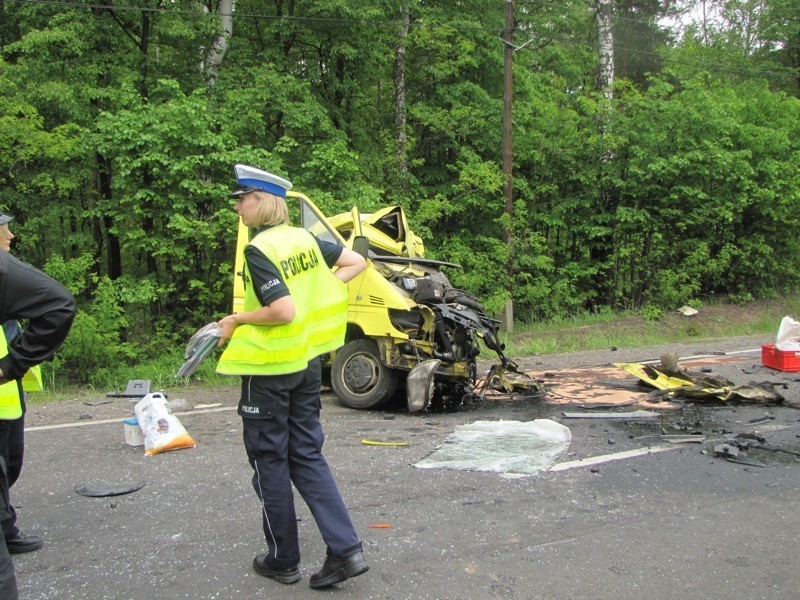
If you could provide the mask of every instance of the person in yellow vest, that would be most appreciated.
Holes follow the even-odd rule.
[[[24,429],[25,391],[41,391],[41,378],[40,367],[37,365],[27,372],[23,380],[6,383],[0,389],[0,394],[19,400],[22,413],[18,418],[8,418],[2,413],[9,411],[7,407],[0,412],[0,454],[6,462],[8,488],[10,489],[18,479],[21,473],[24,455]],[[38,536],[22,534],[16,524],[17,515],[13,505],[9,503],[8,518],[3,519],[0,523],[9,553],[18,554],[38,550],[42,545],[42,540]],[[8,343],[21,333],[20,324],[15,320],[9,320],[0,327],[0,355],[4,354]],[[11,241],[15,238],[8,224],[13,221],[13,217],[0,211],[0,248],[10,252]],[[28,387],[30,379],[32,387]]]
[[[255,556],[252,566],[257,573],[287,585],[300,581],[300,551],[292,483],[308,505],[328,550],[322,569],[310,577],[311,588],[324,588],[368,571],[361,543],[322,450],[324,436],[320,421],[321,354],[333,351],[344,343],[348,297],[345,283],[359,275],[366,265],[364,257],[339,245],[319,240],[304,229],[290,226],[285,196],[292,183],[280,177],[245,165],[235,165],[238,189],[230,195],[236,199],[235,209],[245,225],[258,231],[244,251],[244,311],[226,316],[218,322],[221,330],[220,346],[228,343],[217,365],[217,373],[242,376],[242,384],[238,412],[243,421],[243,438],[248,460],[254,472],[252,483],[262,505],[262,521],[268,552]]]
[[[75,314],[75,303],[71,294],[53,279],[27,264],[16,259],[4,249],[0,248],[0,323],[12,320],[27,320],[27,327],[12,340],[8,340],[7,347],[0,350],[0,422],[17,419],[22,415],[21,395],[18,386],[5,387],[10,383],[19,382],[31,368],[52,357],[65,339],[71,327]],[[19,597],[13,563],[4,536],[0,540],[0,597],[4,600],[15,600]],[[0,454],[0,521],[9,518],[8,482],[5,459]]]

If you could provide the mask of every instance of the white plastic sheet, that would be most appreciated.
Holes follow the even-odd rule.
[[[419,468],[438,468],[505,473],[531,474],[549,469],[568,450],[571,440],[571,433],[567,427],[547,418],[527,422],[511,421],[477,421],[471,424],[457,427],[445,441],[443,445],[415,465]]]
[[[205,358],[213,352],[221,335],[221,329],[217,322],[212,322],[201,328],[192,336],[186,348],[185,353],[186,362],[180,368],[175,377],[183,377],[188,378],[194,373]]]
[[[781,321],[776,339],[775,347],[779,350],[784,351],[796,351],[800,350],[800,323],[791,317],[785,316]]]

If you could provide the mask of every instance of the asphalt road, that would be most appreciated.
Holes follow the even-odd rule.
[[[241,439],[241,424],[233,409],[236,387],[214,390],[167,390],[170,400],[187,400],[176,412],[198,446],[148,457],[139,448],[125,445],[122,422],[133,402],[120,398],[102,406],[31,407],[25,471],[12,493],[23,531],[43,536],[44,549],[14,558],[22,599],[262,598],[493,599],[787,599],[799,598],[800,580],[796,551],[800,537],[800,456],[800,410],[783,406],[721,406],[700,403],[664,411],[646,422],[600,419],[566,419],[562,412],[574,409],[537,400],[486,402],[456,413],[410,415],[402,411],[354,411],[341,407],[330,394],[322,399],[327,455],[362,539],[371,571],[323,592],[309,589],[307,580],[324,559],[324,547],[310,515],[298,496],[303,580],[287,587],[255,575],[251,558],[265,549],[258,505]],[[456,427],[480,420],[527,420],[552,419],[570,428],[572,443],[560,462],[577,466],[518,478],[490,472],[418,469],[414,465],[442,445]],[[740,339],[635,351],[606,351],[524,359],[525,368],[543,370],[655,359],[663,352],[678,352],[682,356],[759,348],[760,340]],[[770,380],[787,396],[800,399],[800,374],[785,374],[761,367],[759,355],[743,353],[740,360],[717,365],[712,370],[737,382]],[[715,455],[714,448],[736,433],[756,433],[783,451],[751,450],[738,457],[757,466],[730,462]],[[146,481],[141,490],[116,497],[88,498],[74,492],[75,485],[103,486]],[[703,443],[667,444],[663,433],[704,435]],[[370,446],[361,439],[408,441],[408,446]],[[608,457],[628,450],[643,454],[617,460]],[[223,403],[219,408],[191,409],[208,403]],[[575,462],[601,456],[592,465]]]

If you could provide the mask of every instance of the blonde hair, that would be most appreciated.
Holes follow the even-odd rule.
[[[290,224],[288,207],[284,198],[275,195],[268,192],[260,191],[252,192],[259,202],[256,214],[258,223],[257,227],[267,225],[271,226],[283,223]]]

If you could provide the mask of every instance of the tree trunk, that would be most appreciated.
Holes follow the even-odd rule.
[[[140,47],[139,45],[140,52],[141,67],[140,74],[140,95],[144,102],[147,102],[149,95],[148,77],[149,69],[148,55],[149,49],[149,37],[151,24],[150,13],[143,11],[142,15]]]
[[[121,251],[119,239],[112,231],[113,225],[113,221],[110,215],[106,214],[103,218],[103,226],[105,230],[105,238],[107,246],[107,264],[108,276],[112,281],[117,279],[122,275],[121,258]],[[96,155],[96,162],[98,173],[98,184],[100,199],[110,202],[112,201],[112,191],[111,182],[112,180],[110,160],[98,153]],[[98,242],[98,255],[102,253],[102,238]]]
[[[503,96],[502,135],[503,172],[505,176],[504,194],[505,202],[505,212],[508,217],[508,225],[504,233],[505,242],[509,251],[509,256],[506,268],[507,272],[507,295],[505,308],[502,317],[502,325],[508,333],[513,331],[513,299],[514,283],[513,238],[511,230],[514,212],[513,189],[513,147],[512,138],[513,116],[513,60],[515,48],[513,42],[513,36],[515,24],[513,0],[506,0],[505,19],[504,78]]]
[[[143,220],[142,227],[149,235],[148,237],[158,235],[155,224],[155,220],[153,214],[158,210],[153,208],[150,200],[143,201],[148,205]],[[142,248],[145,256],[147,271],[148,274],[157,274],[157,264],[151,248],[146,242]],[[145,165],[143,171],[142,184],[143,188],[149,190],[153,188],[153,176],[150,166]]]
[[[606,138],[609,113],[613,96],[614,72],[614,52],[612,24],[612,15],[613,7],[612,0],[593,0],[593,8],[598,28],[598,40],[599,70],[596,85],[608,102],[599,124],[601,137]],[[594,286],[604,303],[613,302],[612,285],[613,276],[608,273],[612,266],[608,264],[612,253],[613,237],[607,234],[593,241],[589,251],[592,263],[599,269],[594,277]],[[613,214],[614,211],[609,209],[614,203],[615,191],[610,189],[605,178],[605,170],[615,156],[607,146],[600,157],[601,169],[598,186],[600,209],[598,214],[603,215]]]
[[[336,128],[346,130],[349,119],[348,118],[350,104],[349,99],[345,93],[345,89],[347,73],[347,61],[342,57],[337,57],[335,65],[335,76],[337,84],[333,93],[334,104],[339,110],[332,113],[332,120]]]
[[[221,26],[221,31],[215,35],[210,47],[204,58],[202,66],[207,86],[212,87],[215,83],[220,66],[228,49],[228,43],[232,33],[232,27],[233,21],[232,16],[233,4],[233,0],[218,0],[217,7],[220,16]]]
[[[401,13],[401,25],[398,34],[398,40],[395,52],[394,75],[395,107],[395,125],[397,165],[400,173],[402,189],[406,188],[408,174],[407,141],[406,125],[407,121],[405,72],[406,68],[406,44],[410,20],[408,2],[403,2],[400,7]]]
[[[593,8],[598,26],[599,56],[599,70],[597,82],[599,88],[607,100],[613,100],[614,66],[614,54],[612,24],[612,0],[594,0]]]

